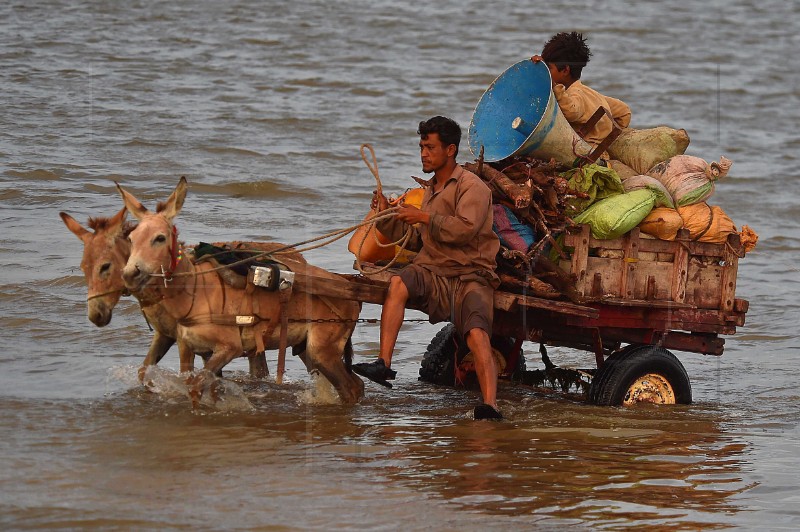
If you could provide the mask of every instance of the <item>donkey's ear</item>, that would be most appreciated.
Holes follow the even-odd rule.
[[[122,233],[123,226],[125,222],[127,214],[127,208],[123,207],[109,222],[109,226],[108,233],[112,238],[116,238],[118,236]]]
[[[80,239],[85,242],[89,238],[91,237],[92,233],[86,229],[78,222],[72,217],[65,212],[60,212],[59,215],[64,223],[68,229]]]
[[[136,218],[141,221],[143,217],[150,213],[142,204],[140,201],[131,194],[122,188],[119,183],[115,183],[123,199],[126,208]]]
[[[166,202],[161,212],[168,221],[172,221],[173,218],[178,215],[183,206],[188,189],[188,184],[185,176],[182,176],[176,188]]]

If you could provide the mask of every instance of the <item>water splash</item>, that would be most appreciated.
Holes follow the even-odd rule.
[[[339,396],[332,384],[321,374],[317,371],[311,371],[311,383],[310,387],[303,390],[297,394],[297,399],[300,404],[315,405],[328,405],[341,403]]]
[[[252,411],[255,409],[242,388],[231,381],[214,377],[214,379],[209,385],[209,390],[213,389],[213,393],[204,393],[201,399],[200,404],[205,407],[210,408],[218,412],[230,413]]]
[[[106,393],[108,393],[111,388],[111,383],[113,382],[120,383],[129,389],[141,386],[141,384],[138,378],[138,367],[130,365],[109,368],[106,379]]]
[[[146,389],[166,402],[172,402],[179,400],[190,399],[189,387],[186,382],[190,375],[178,373],[174,370],[154,365],[146,368],[141,383],[138,377],[139,368],[132,366],[113,368],[109,371],[109,378],[118,381],[131,388],[136,388],[143,385]],[[211,376],[211,380],[207,385],[206,391],[200,401],[200,406],[204,408],[219,412],[245,412],[255,410],[253,406],[243,389],[232,381]]]

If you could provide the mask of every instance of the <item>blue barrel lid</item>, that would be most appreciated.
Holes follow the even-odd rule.
[[[499,161],[512,155],[525,143],[526,137],[512,127],[512,123],[518,116],[536,129],[545,113],[551,93],[551,79],[549,70],[544,62],[535,63],[528,58],[511,66],[495,79],[482,96],[474,110],[469,130],[469,147],[476,158],[484,146],[484,159],[488,162]]]

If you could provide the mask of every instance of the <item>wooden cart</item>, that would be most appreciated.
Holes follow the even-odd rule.
[[[694,242],[683,229],[674,242],[644,236],[636,229],[616,240],[596,240],[586,225],[565,234],[564,245],[569,257],[558,264],[573,275],[582,300],[580,304],[552,300],[501,290],[496,291],[493,343],[504,376],[534,385],[559,383],[566,391],[573,383],[593,403],[604,405],[632,404],[636,402],[691,403],[691,387],[684,367],[669,349],[720,356],[724,349],[724,335],[733,335],[744,322],[749,302],[735,297],[738,260],[744,255],[738,234],[731,235],[725,244]],[[440,384],[452,384],[466,379],[471,368],[471,358],[463,342],[458,339],[452,325],[448,325],[433,338],[423,359],[420,379]],[[296,289],[379,304],[383,302],[391,271],[370,278],[358,275],[343,275],[341,280],[296,279]],[[565,370],[551,363],[545,346],[563,346],[593,353],[596,368],[584,370]],[[525,370],[520,349],[524,340],[539,343],[545,370]],[[364,271],[377,270],[375,265],[366,265]]]

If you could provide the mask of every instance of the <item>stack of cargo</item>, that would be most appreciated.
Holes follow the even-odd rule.
[[[568,226],[588,224],[595,239],[618,239],[637,227],[643,233],[662,240],[675,240],[681,230],[687,230],[689,240],[724,244],[730,234],[739,233],[745,253],[755,246],[757,235],[745,225],[740,232],[720,206],[708,204],[718,180],[726,176],[732,164],[726,157],[712,163],[683,153],[689,141],[684,131],[662,127],[648,130],[625,130],[620,147],[613,144],[607,153],[618,158],[597,164],[589,163],[573,168],[528,156],[512,157],[498,162],[486,163],[479,159],[463,166],[483,178],[493,190],[495,206],[495,229],[502,243],[498,269],[505,289],[512,290],[524,287],[527,292],[543,297],[580,299],[571,288],[570,279],[555,265],[563,254],[560,236]]]
[[[685,130],[662,126],[649,129],[617,128],[596,147],[585,142],[566,120],[553,95],[550,71],[544,63],[524,59],[505,70],[487,89],[476,106],[469,129],[469,147],[478,160],[465,166],[482,177],[493,188],[497,204],[503,207],[496,212],[496,229],[504,247],[499,260],[501,273],[524,282],[532,277],[551,286],[561,295],[574,299],[550,266],[569,262],[570,254],[564,243],[574,240],[561,236],[584,224],[590,228],[590,236],[603,253],[620,250],[615,240],[630,237],[637,241],[641,235],[664,240],[694,240],[698,243],[727,243],[737,229],[723,210],[708,203],[718,180],[725,177],[732,163],[724,157],[710,163],[698,157],[684,155],[690,140]],[[745,252],[754,247],[757,236],[745,225],[735,246]],[[602,107],[581,128],[588,128],[604,116]],[[534,234],[531,244],[522,233],[519,226],[528,226]],[[590,273],[573,262],[571,275]],[[590,272],[598,286],[602,284],[597,272]],[[578,279],[576,285],[585,287],[585,279]],[[671,246],[650,246],[667,250]]]

